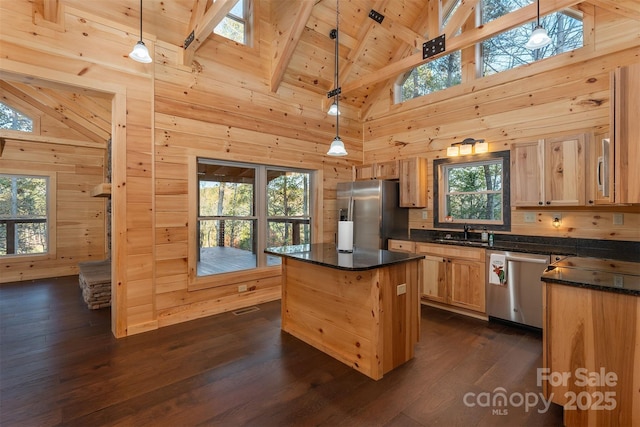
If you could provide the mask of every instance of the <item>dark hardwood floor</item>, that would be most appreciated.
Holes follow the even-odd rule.
[[[545,413],[541,402],[527,410],[519,404],[518,394],[526,398],[542,392],[536,385],[536,367],[541,366],[541,339],[539,334],[500,324],[488,323],[423,306],[421,336],[414,359],[376,382],[281,331],[279,301],[259,306],[260,310],[239,316],[227,313],[117,340],[110,333],[110,309],[88,310],[82,300],[76,276],[0,285],[0,426],[98,426],[102,425],[153,426],[312,426],[480,426],[561,425],[562,409],[553,404]],[[490,406],[500,387],[513,403],[506,406]]]

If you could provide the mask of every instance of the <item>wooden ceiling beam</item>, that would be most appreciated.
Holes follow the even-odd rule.
[[[48,143],[62,145],[81,147],[104,149],[107,149],[106,141],[100,142],[76,140],[47,136],[37,135],[30,133],[0,129],[0,139],[3,139],[8,142],[13,141],[23,141],[41,143]]]
[[[216,0],[206,11],[200,19],[194,18],[195,22],[185,38],[185,45],[187,44],[187,40],[191,40],[187,46],[183,46],[183,65],[190,65],[197,50],[202,44],[211,34],[216,26],[222,21],[235,5],[238,0]],[[197,8],[192,12],[192,16],[201,10],[201,5],[196,4]]]
[[[422,51],[411,55],[358,79],[342,85],[342,94],[350,92],[367,86],[371,86],[385,80],[394,79],[402,73],[410,70],[422,64],[483,41],[500,33],[531,21],[536,18],[536,4],[532,4],[494,20],[480,27],[475,28],[447,40],[445,51],[426,59],[422,58]],[[574,5],[581,2],[578,0],[553,0],[541,4],[541,14],[545,15]]]
[[[589,0],[589,2],[599,7],[635,20],[640,20],[640,2],[636,0]]]
[[[35,25],[40,25],[58,31],[64,31],[64,14],[62,10],[63,6],[60,0],[32,0],[32,20]]]
[[[285,32],[277,28],[277,25],[273,25],[281,35],[277,37],[277,41],[272,60],[271,85],[271,91],[276,93],[281,83],[284,75],[291,59],[293,55],[313,9],[314,2],[307,0],[301,0],[297,8],[290,7],[295,11],[295,16],[293,24]]]

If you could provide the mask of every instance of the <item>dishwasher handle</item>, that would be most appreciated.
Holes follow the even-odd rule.
[[[532,258],[530,258],[518,257],[509,256],[505,258],[507,262],[511,261],[516,262],[524,262],[542,264],[548,265],[549,263],[548,259]]]

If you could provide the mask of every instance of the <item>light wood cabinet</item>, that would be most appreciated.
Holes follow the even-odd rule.
[[[515,144],[512,148],[512,165],[511,169],[512,181],[512,205],[517,206],[585,206],[585,166],[587,134],[577,134],[543,139],[536,142]]]
[[[401,240],[390,239],[388,242],[388,250],[392,251],[401,252],[411,253],[415,253],[415,242],[411,241]]]
[[[637,362],[640,358],[640,297],[612,292],[607,292],[553,283],[544,283],[543,366],[550,380],[543,379],[542,385],[546,397],[564,407],[565,426],[626,426],[637,425],[640,418],[640,380]],[[604,383],[608,372],[616,375],[615,385]],[[582,381],[587,377],[591,378],[590,382]],[[595,374],[600,382],[596,383]]]
[[[427,170],[428,166],[427,159],[418,157],[403,159],[400,163],[400,206],[411,208],[426,208],[428,203],[427,190],[428,181],[427,176]]]
[[[619,68],[614,71],[613,88],[613,109],[612,113],[614,130],[615,160],[614,178],[615,182],[615,199],[617,203],[640,203],[640,121],[638,114],[640,107],[640,64],[635,64]]]
[[[390,180],[399,179],[399,160],[391,160],[393,161],[379,162],[370,164],[360,165],[355,167],[355,180],[385,179]]]
[[[425,255],[423,267],[423,280],[422,297],[427,300],[478,312],[485,313],[485,249],[433,244],[416,243],[416,253]]]

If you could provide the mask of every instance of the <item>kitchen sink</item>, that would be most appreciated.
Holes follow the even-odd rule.
[[[489,247],[488,242],[487,242],[472,240],[450,239],[434,239],[433,241],[437,243],[444,243],[460,245],[468,246]]]

